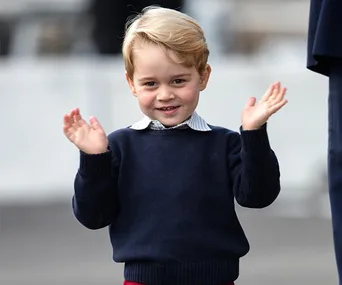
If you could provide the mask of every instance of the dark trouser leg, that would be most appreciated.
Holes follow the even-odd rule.
[[[119,0],[121,1],[107,0],[92,0],[90,11],[91,16],[92,15],[94,23],[92,34],[92,38],[94,42],[96,48],[99,54],[104,55],[113,55],[121,53],[121,47],[124,35],[124,29],[126,20],[128,16],[126,9],[125,1]]]
[[[328,156],[329,189],[332,215],[333,231],[336,259],[340,280],[342,281],[342,59],[333,63],[332,66],[329,82],[329,133]]]
[[[154,5],[162,6],[162,7],[182,10],[184,0],[92,0],[91,11],[94,21],[94,29],[92,34],[94,42],[98,52],[103,55],[111,55],[120,54],[125,31],[125,25],[128,17],[140,13],[143,8],[147,6]]]
[[[178,10],[182,10],[184,0],[127,0],[127,3],[133,4],[139,13],[144,7],[154,5],[160,6],[165,8],[169,8]]]

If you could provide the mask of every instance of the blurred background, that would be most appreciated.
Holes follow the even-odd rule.
[[[0,173],[0,285],[123,284],[122,266],[111,262],[111,248],[106,230],[92,231],[83,228],[72,215],[70,202],[73,191],[73,179],[78,167],[78,150],[64,138],[62,131],[62,118],[71,108],[79,107],[85,117],[96,115],[108,133],[118,128],[125,127],[142,117],[138,106],[126,85],[120,51],[125,19],[137,13],[146,5],[159,4],[165,7],[178,8],[196,18],[205,31],[211,52],[212,78],[207,89],[202,95],[198,111],[208,122],[237,130],[240,124],[240,112],[249,96],[261,97],[271,83],[280,80],[288,89],[288,105],[271,119],[268,126],[271,143],[278,156],[282,175],[282,191],[277,201],[265,210],[236,209],[251,244],[251,252],[241,260],[241,275],[236,284],[270,285],[305,284],[337,284],[332,238],[326,167],[327,131],[327,104],[328,82],[326,78],[306,70],[306,43],[309,7],[309,0],[190,0],[180,1],[46,0],[0,0],[0,76],[1,96],[0,115],[2,123]]]

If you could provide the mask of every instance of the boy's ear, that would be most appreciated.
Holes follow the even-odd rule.
[[[127,70],[125,74],[127,82],[131,91],[134,96],[136,96],[136,88],[135,90],[133,79],[130,78],[127,72]]]
[[[206,87],[208,83],[210,76],[211,72],[211,68],[209,64],[207,64],[204,71],[202,72],[200,76],[201,76],[200,87],[200,91],[203,91]]]

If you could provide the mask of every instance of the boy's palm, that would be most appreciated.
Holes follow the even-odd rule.
[[[74,109],[68,114],[64,116],[64,125],[63,129],[64,133],[69,140],[73,143],[82,151],[88,154],[97,154],[102,153],[106,151],[108,147],[108,140],[104,130],[98,121],[95,117],[90,117],[90,124],[87,123],[81,116],[78,109]]]
[[[256,100],[254,97],[250,98],[242,112],[242,126],[244,130],[253,130],[258,129],[267,122],[270,116],[277,112],[281,108],[288,102],[284,97],[286,92],[286,88],[280,88],[280,82],[275,84],[271,85],[263,97],[261,101],[256,104]]]

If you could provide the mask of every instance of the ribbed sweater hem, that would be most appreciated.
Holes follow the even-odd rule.
[[[198,262],[184,263],[186,262],[170,263],[135,262],[126,262],[124,273],[125,280],[131,281],[148,285],[217,285],[226,284],[234,281],[237,279],[239,272],[239,259],[226,259],[224,260],[215,260]]]

